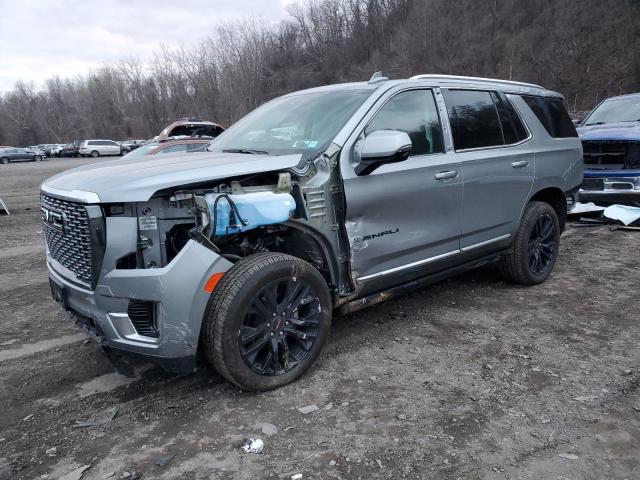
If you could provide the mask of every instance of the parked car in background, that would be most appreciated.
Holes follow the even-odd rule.
[[[146,140],[125,140],[127,141],[122,141],[116,142],[121,145],[123,152],[127,153],[132,151],[136,149],[146,142]]]
[[[112,140],[106,140],[95,139],[91,140],[86,140],[81,143],[79,147],[79,154],[82,156],[90,156],[92,157],[122,155],[124,153],[122,147],[116,142]]]
[[[56,144],[51,150],[51,156],[54,157],[58,157],[62,156],[62,152],[65,146],[65,144]]]
[[[34,161],[40,161],[44,159],[44,154],[42,151],[31,148],[7,148],[3,149],[0,149],[0,164],[7,164],[11,162]]]
[[[164,141],[170,138],[179,137],[206,138],[214,138],[221,134],[225,129],[221,126],[213,122],[194,119],[183,119],[173,123],[168,126],[156,137],[148,141]]]
[[[75,140],[70,143],[65,145],[60,152],[60,156],[65,157],[80,157],[79,148],[83,141],[81,140]]]
[[[123,159],[132,159],[148,155],[157,155],[173,153],[189,153],[205,151],[211,140],[209,139],[194,139],[186,136],[183,140],[178,138],[161,142],[155,141],[157,142],[146,143],[128,154],[124,155]]]
[[[640,204],[640,93],[608,98],[600,103],[584,120],[577,129],[582,142],[585,171],[584,180],[579,193],[580,200],[586,202],[594,202],[598,204],[625,203]]]
[[[559,94],[531,84],[478,78],[421,75],[394,81],[376,75],[371,81],[321,87],[294,93],[267,102],[212,141],[206,153],[177,155],[164,159],[152,154],[135,162],[118,161],[80,167],[48,179],[41,186],[42,218],[52,296],[106,347],[144,355],[175,371],[193,371],[198,354],[207,358],[224,378],[246,390],[269,390],[292,382],[315,362],[329,338],[332,313],[354,311],[480,265],[497,261],[506,279],[524,285],[540,284],[553,272],[569,204],[582,180],[582,155],[580,142]]]

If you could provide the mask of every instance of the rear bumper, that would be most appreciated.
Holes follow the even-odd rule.
[[[202,321],[209,296],[203,288],[211,275],[228,269],[232,264],[195,241],[190,241],[166,267],[153,269],[103,270],[95,291],[86,290],[68,281],[58,273],[48,260],[49,276],[53,284],[52,289],[64,298],[58,298],[67,310],[77,315],[84,326],[107,347],[146,356],[170,370],[188,371],[195,369],[195,359]],[[129,299],[145,300],[154,304],[154,320],[158,333],[157,338],[139,334],[128,313]]]

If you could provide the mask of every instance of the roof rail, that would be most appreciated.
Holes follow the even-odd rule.
[[[480,82],[495,83],[536,88],[545,89],[541,85],[514,81],[479,77],[432,74],[421,74],[410,77],[410,79],[427,79],[438,80],[469,81]]]

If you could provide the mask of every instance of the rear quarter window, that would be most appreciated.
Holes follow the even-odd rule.
[[[578,137],[577,132],[564,105],[563,101],[559,98],[522,95],[523,99],[534,113],[549,135],[555,138],[565,138]]]

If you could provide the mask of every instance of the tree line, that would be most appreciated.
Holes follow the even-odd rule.
[[[25,145],[68,142],[74,139],[95,138],[127,139],[152,137],[170,122],[182,117],[199,117],[227,126],[268,99],[299,89],[331,83],[366,80],[378,69],[391,78],[402,78],[420,73],[437,73],[494,77],[536,83],[565,94],[570,111],[589,110],[603,97],[640,90],[640,0],[426,0],[309,0],[289,6],[289,16],[276,26],[254,18],[223,25],[194,47],[160,48],[150,60],[123,58],[119,63],[106,65],[79,78],[50,78],[40,87],[19,81],[12,90],[0,96],[0,144]]]

